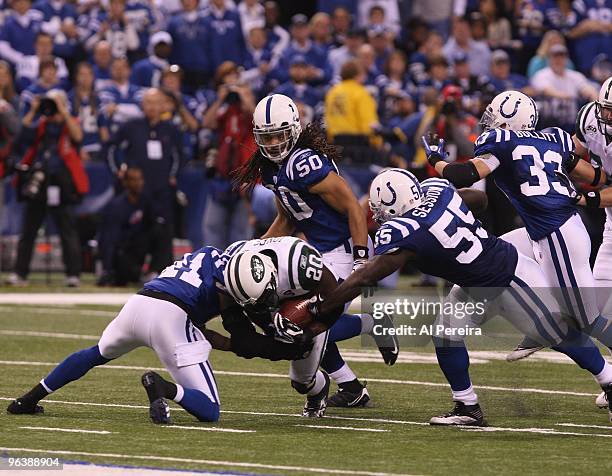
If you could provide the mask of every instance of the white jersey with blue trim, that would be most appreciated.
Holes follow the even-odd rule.
[[[576,206],[570,196],[570,192],[556,174],[562,173],[562,164],[574,149],[574,145],[571,136],[561,128],[550,128],[542,131],[513,131],[502,129],[493,129],[480,135],[475,144],[475,157],[483,160],[492,171],[492,175],[497,185],[509,199],[524,222],[530,238],[537,241],[552,233],[576,213]]]
[[[489,234],[474,217],[455,189],[446,179],[433,178],[422,181],[421,186],[424,196],[422,204],[410,210],[401,217],[389,220],[382,225],[376,234],[375,247],[375,255],[391,254],[401,250],[407,250],[414,253],[418,269],[425,273],[443,278],[462,287],[505,287],[513,280],[519,254],[513,246]]]
[[[331,173],[339,174],[335,163],[323,154],[319,154],[310,149],[295,149],[278,167],[270,161],[265,161],[265,165],[262,171],[262,180],[265,186],[274,191],[294,226],[306,236],[307,241],[319,251],[323,253],[334,249],[346,242],[351,236],[347,217],[334,209],[320,196],[309,191],[310,187],[322,181]]]
[[[190,310],[188,314],[190,319],[197,324],[203,324],[219,314],[220,308],[218,291],[225,292],[223,277],[224,264],[221,258],[221,252],[216,248],[207,246],[190,253],[186,253],[182,259],[165,268],[157,278],[145,283],[144,288],[150,290],[167,293],[181,301]]]

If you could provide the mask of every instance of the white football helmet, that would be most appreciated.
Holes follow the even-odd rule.
[[[278,307],[279,299],[276,291],[278,279],[277,270],[271,258],[263,254],[249,251],[235,253],[227,263],[223,273],[226,288],[232,297],[243,307],[248,306],[257,311],[273,311]]]
[[[405,170],[397,168],[390,168],[383,171],[375,177],[370,187],[369,206],[373,213],[373,217],[376,222],[381,224],[388,220],[401,216],[410,210],[418,206],[422,203],[423,195],[418,179],[411,173]]]
[[[528,96],[518,91],[507,91],[497,95],[486,108],[480,121],[481,124],[485,130],[496,128],[503,128],[511,130],[534,130],[538,120],[538,113],[535,101]]]
[[[595,113],[600,133],[610,136],[612,136],[612,77],[609,77],[602,85],[599,92],[598,98],[595,102]]]
[[[302,130],[297,106],[289,97],[279,94],[273,94],[264,98],[257,104],[253,116],[253,131],[256,142],[262,154],[275,163],[279,163],[289,154],[296,142]]]

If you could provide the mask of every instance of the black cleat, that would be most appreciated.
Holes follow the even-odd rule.
[[[609,419],[612,424],[612,383],[610,383],[602,387],[606,397],[608,403]]]
[[[322,390],[316,395],[307,397],[306,403],[303,410],[302,416],[310,418],[320,418],[324,416],[327,405],[327,400],[330,384],[330,378],[324,371],[323,373],[326,382]]]
[[[357,382],[360,388],[354,389],[356,390],[339,387],[338,391],[327,400],[327,406],[332,407],[354,408],[361,407],[366,407],[370,406],[370,397],[366,387],[367,382],[361,383]]]
[[[163,391],[164,379],[158,374],[152,371],[148,371],[142,375],[141,382],[147,393],[150,403],[149,415],[153,423],[158,424],[171,424],[172,422],[170,416],[170,408],[163,396],[164,395]]]
[[[482,410],[479,404],[471,405],[466,405],[462,402],[455,402],[455,406],[452,411],[443,415],[433,417],[429,420],[431,425],[451,426],[487,426]]]
[[[6,411],[11,414],[40,414],[44,412],[44,408],[42,406],[35,403],[31,403],[26,401],[21,398],[18,398],[11,402]]]
[[[375,339],[377,342],[378,348],[386,365],[391,366],[396,362],[399,355],[399,342],[398,337],[394,334],[389,335],[385,335],[383,339]],[[386,329],[394,328],[394,323],[392,318],[388,314],[384,314],[381,325]]]

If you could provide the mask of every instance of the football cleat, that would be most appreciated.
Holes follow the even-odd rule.
[[[142,375],[141,382],[147,393],[150,403],[149,415],[153,423],[158,424],[171,424],[172,422],[170,416],[170,408],[163,396],[163,378],[158,374],[152,371],[147,371]]]
[[[605,392],[602,392],[596,399],[595,404],[601,409],[609,408],[608,407],[608,400]]]
[[[332,407],[354,408],[359,407],[365,407],[370,406],[370,397],[366,387],[367,381],[363,384],[359,384],[360,388],[355,391],[344,389],[339,387],[338,391],[327,400],[327,406]]]
[[[327,406],[327,400],[330,384],[329,376],[324,371],[323,373],[325,380],[325,385],[319,393],[313,396],[308,396],[301,416],[311,418],[320,418],[324,416]]]
[[[21,398],[18,398],[11,402],[6,411],[11,414],[39,414],[44,412],[44,408],[42,406],[35,403],[31,403]]]
[[[511,362],[519,361],[528,357],[544,348],[541,344],[527,337],[525,337],[522,342],[518,344],[514,350],[509,353],[506,357],[506,361]]]
[[[610,383],[602,387],[604,391],[605,396],[608,402],[609,420],[612,424],[612,383]]]
[[[487,426],[482,410],[479,404],[471,405],[466,405],[462,402],[455,402],[455,406],[452,411],[443,415],[432,417],[429,422],[431,425],[454,426]]]
[[[399,341],[397,335],[391,334],[393,335],[385,335],[384,344],[377,341],[379,351],[381,354],[386,365],[391,366],[396,362],[399,355]],[[388,314],[384,314],[381,325],[386,329],[395,327],[392,319]]]

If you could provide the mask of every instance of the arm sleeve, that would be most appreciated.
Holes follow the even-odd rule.
[[[481,179],[481,178],[472,160],[464,163],[453,163],[446,166],[443,171],[442,177],[450,182],[458,188],[469,187]]]

